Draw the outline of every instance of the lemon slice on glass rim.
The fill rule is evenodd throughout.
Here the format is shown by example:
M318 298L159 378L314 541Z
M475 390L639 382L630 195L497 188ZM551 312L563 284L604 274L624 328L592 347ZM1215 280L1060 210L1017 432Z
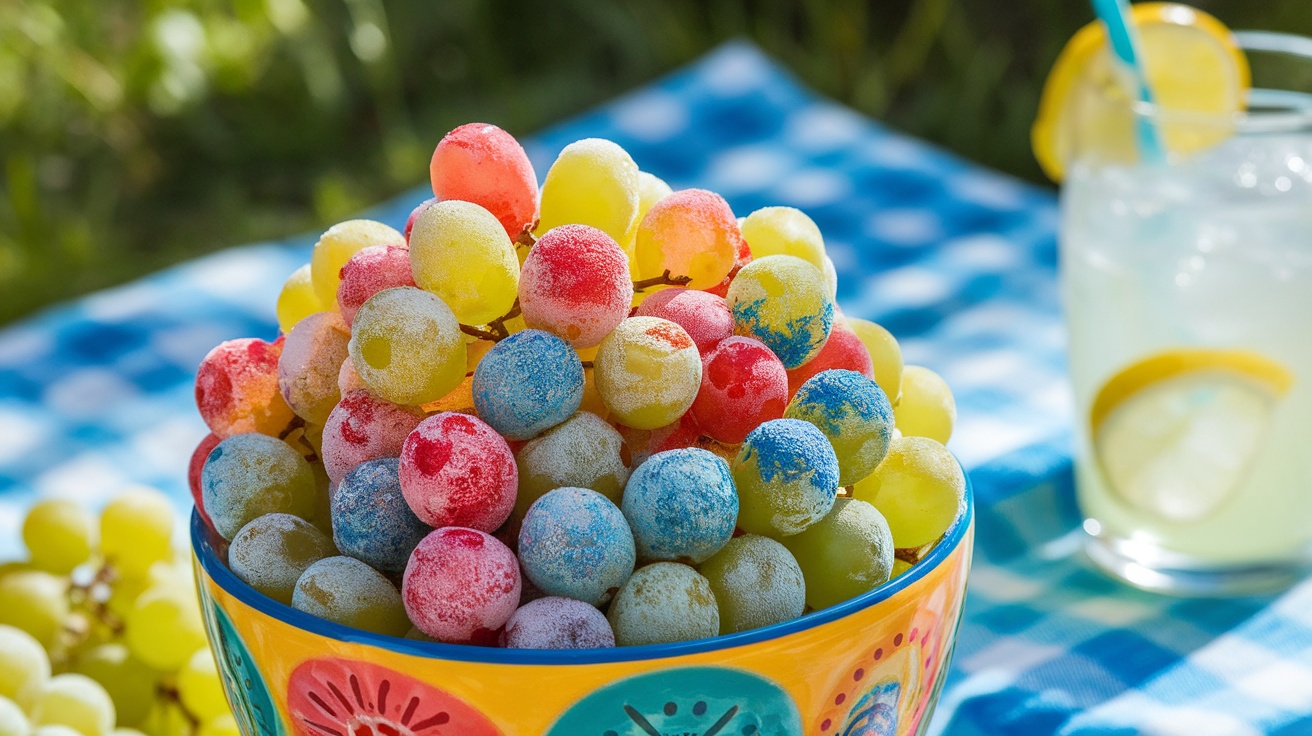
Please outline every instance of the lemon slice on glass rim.
M1151 2L1131 5L1131 16L1139 31L1144 70L1158 110L1188 111L1177 117L1171 113L1155 120L1168 153L1190 153L1217 144L1233 132L1226 116L1243 110L1251 80L1248 62L1229 29L1211 15L1181 4ZM1068 162L1078 153L1094 152L1105 160L1129 162L1137 159L1133 107L1109 48L1104 26L1096 20L1080 29L1064 47L1046 79L1031 136L1032 150L1043 171L1054 181L1062 181Z
M1293 375L1282 365L1257 353L1239 350L1180 349L1159 353L1124 368L1105 383L1094 400L1090 413L1091 436L1098 465L1114 494L1133 507L1170 521L1191 522L1204 518L1224 504L1241 485L1264 444L1277 402L1293 383Z

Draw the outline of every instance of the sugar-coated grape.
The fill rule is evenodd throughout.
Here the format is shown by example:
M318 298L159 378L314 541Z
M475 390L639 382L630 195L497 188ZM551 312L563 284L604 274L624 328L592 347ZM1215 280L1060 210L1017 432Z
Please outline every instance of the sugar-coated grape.
M370 460L388 457L398 457L405 439L424 417L424 413L416 407L396 405L378 398L367 390L359 390L346 394L330 414L324 428L322 451L323 464L329 478L334 482L340 482L345 475L361 463Z
M721 632L717 602L708 580L688 565L671 562L657 562L638 569L619 591L609 609L608 616L618 644L624 646L670 643L713 637Z
M729 273L720 283L705 290L708 292L723 298L727 297L728 288L741 269L751 262L753 256L750 247L745 238L740 238L738 250L735 256L734 264ZM745 218L739 218L738 222L740 230Z
M424 403L420 407L427 415L446 412L455 412L472 415L477 415L473 395L473 377L467 375L456 387L447 394L436 401Z
M311 257L311 276L316 296L325 309L336 305L336 296L340 281L340 270L354 254L366 247L384 245L399 245L405 243L404 236L389 226L372 220L358 219L336 224L323 233L315 245Z
M395 458L381 458L363 462L345 476L331 494L331 513L334 544L342 553L358 559L378 570L390 575L402 574L415 545L432 529L417 517L407 504L402 492L399 476L399 460Z
M797 368L813 358L823 347L831 331L834 318L834 305L820 271L809 263L794 256L778 255L754 259L741 270L730 285L726 299L734 317L736 334L753 337L761 341L777 355L788 369Z
M674 422L689 409L700 387L702 362L695 344L682 327L670 321L651 317L632 317L625 320L601 343L595 362L595 374L598 389L604 402L616 419L628 426L639 429L654 429Z
M211 453L202 471L204 505L213 520L216 530L223 538L231 540L242 527L257 517L269 513L287 513L308 519L315 514L318 493L314 474L308 462L294 449L283 441L260 434L240 434L223 440Z
M812 424L794 419L779 419L763 423L747 436L733 464L733 477L741 499L738 526L747 532L769 536L784 536L799 533L822 518L831 508L837 495L839 468L833 448L828 439Z
M800 386L785 412L786 417L809 422L822 432L833 445L839 466L839 486L852 485L870 475L885 457L892 439L893 427L893 410L883 391L874 380L854 371L833 369L820 372Z
M638 168L629 154L616 144L605 139L589 138L571 143L563 149L548 171L541 189L541 219L536 231L544 233L560 225L581 224L599 228L617 242L621 242L636 220L639 204L639 183Z
M300 321L286 338L279 362L279 385L284 399L296 414L309 422L322 425L340 398L337 380L342 362L348 357L347 347L351 332L337 312L321 312L309 316Z
M276 314L281 331L285 334L290 333L293 327L304 317L331 307L321 304L315 290L311 276L311 266L307 263L294 271L284 283L276 302Z
M424 419L407 438L401 450L399 476L405 500L419 518L432 527L460 526L491 532L505 522L514 506L518 480L513 453L503 437L477 417L451 412L445 412Z
M542 330L530 329L509 336L491 348L475 369L471 389L477 415L506 439L527 440L563 422L579 408L583 397L584 373L578 354L561 338Z
M892 403L896 406L901 394L903 363L900 346L892 334L885 328L875 323L862 319L846 317L849 326L865 346L871 358L875 379Z
M759 209L746 216L741 228L743 238L748 242L754 257L759 258L775 255L789 255L803 259L822 271L824 267L825 247L822 233L813 220L802 211L792 207L772 206Z
M519 477L516 513L522 517L532 503L552 489L566 487L587 488L599 492L615 503L619 503L629 472L622 457L623 439L618 431L595 414L580 411L561 424L525 444L516 455Z
M383 289L416 285L412 274L409 249L402 245L384 245L365 248L353 255L342 268L336 302L343 320L348 327L352 325L355 314L364 303L375 294Z
M663 180L647 172L639 171L638 178L638 187L639 201L637 213L624 240L619 241L629 261L631 272L636 273L637 269L635 257L637 232L638 227L645 216L655 204L672 193L671 187Z
M203 505L202 471L206 460L213 449L221 441L219 437L211 432L206 435L196 447L189 461L188 474L188 484L195 507L206 524L212 528L213 523Z
M767 537L748 534L730 540L720 551L700 565L698 570L708 581L718 604L720 620L720 633L725 634L750 630L796 619L803 614L806 603L806 589L802 571L790 552L778 542Z
M848 326L842 316L836 318L830 334L822 349L810 360L801 366L788 372L789 396L795 394L800 386L812 377L823 371L834 369L853 371L872 379L874 378L873 366L869 353L860 339Z
M0 696L24 704L43 687L51 673L51 665L47 654L40 641L23 629L8 624L0 624Z
M611 501L595 491L577 488L560 488L549 492L532 504L524 518L518 538L519 559L528 578L545 594L577 599L592 605L604 604L633 571L635 560L634 538L623 514Z
M495 216L481 206L467 201L448 200L438 202L420 212L410 236L409 244L412 270L415 282L422 288L439 296L449 307L460 322L475 325L487 323L509 312L517 296L520 269L514 246Z
M689 277L688 287L694 289L710 288L720 283L733 267L742 237L735 217L727 202L719 194L701 189L687 189L665 196L648 211L637 229L636 256L640 278L659 277L667 270L672 278Z
M73 670L98 682L110 696L115 706L118 724L137 724L145 717L156 696L159 674L131 655L127 647L121 643L116 642L98 645L84 652L76 653ZM210 657L208 649L197 650Z
M437 145L430 162L430 178L435 197L440 200L461 200L478 204L495 216L511 239L533 228L537 220L539 193L534 169L523 148L514 137L497 126L483 123L468 123L451 130Z
M671 424L651 430L638 430L622 425L617 425L631 459L631 469L639 466L655 453L698 446L702 431L690 410Z
M455 315L443 300L434 294L416 288L400 287L384 290L370 298L357 312L353 322L349 351L354 368L367 387L380 397L397 404L418 405L439 400L459 385L465 376L466 344Z
M823 260L822 274L828 289L831 299L837 300L838 277L835 265L830 257L826 255Z
M0 696L0 736L30 736L31 727L23 710L17 704L7 697Z
M407 245L415 222L419 215L423 210L439 201L439 197L432 197L425 200L418 205L414 207L408 216L402 233Z
M704 355L701 385L691 411L701 429L712 438L728 444L740 444L750 431L764 422L782 417L789 395L787 372L779 358L763 344L752 338L734 336L726 338Z
M734 320L724 299L708 292L683 288L669 288L652 294L637 307L634 315L662 318L681 325L703 355L707 353L721 341L733 334Z
M195 388L195 399L202 418L212 431L221 438L242 433L255 432L276 436L290 423L294 416L279 390L278 366L283 344L281 339L272 343L253 338L225 341L209 352L198 367Z
M101 513L100 524L101 553L122 577L136 577L146 574L155 563L171 558L174 517L172 504L164 494L152 488L140 486L122 491L105 506ZM262 444L268 443L268 438L258 441Z
M950 438L956 421L956 410L955 401L950 388L938 374L927 368L908 364L902 372L901 399L895 407L896 425L903 435L927 437L945 445Z
M519 564L510 549L489 534L473 529L450 527L432 531L417 547L405 571L402 593L407 613L416 627L438 641L495 645L502 627L518 607L521 590Z
M29 509L22 525L22 537L29 552L32 563L38 568L57 574L67 574L90 558L96 543L96 530L93 518L82 505L66 499L47 499L37 503Z
M403 636L411 626L399 593L391 582L375 569L354 557L334 556L317 561L306 569L296 584L291 604L296 609L324 619L365 631L397 637Z
M965 480L962 469L950 451L937 441L925 437L903 436L893 441L884 460L871 476L856 485L853 496L875 505L887 520L898 548L916 548L932 543L941 537L964 508Z
M46 725L63 725L73 729L83 736L107 736L114 726L116 718L114 703L103 687L91 678L75 673L63 673L51 678L33 699L28 710L32 725L38 727Z
M176 674L176 686L181 701L191 715L203 722L231 712L226 700L214 657L209 648L205 647L197 650Z
M304 520L289 514L274 513L260 516L244 526L234 538L228 552L229 567L236 576L263 594L285 604L290 604L297 580L310 564L337 553L331 540L318 528Z
M702 449L688 448L657 453L634 469L625 488L621 508L632 529L639 558L646 560L673 560L700 563L718 551L732 536L739 509L739 502L728 464L716 455Z
M553 650L611 648L615 646L615 637L604 614L591 605L575 599L560 597L545 597L528 602L520 607L507 622L502 641L504 647L516 649L540 649Z
M843 602L869 591L889 580L894 558L894 541L885 517L871 504L856 499L839 498L829 514L800 534L784 538L782 542L792 552L805 578L807 604L818 610Z
M582 348L596 345L628 315L633 295L633 286L627 258L615 240L599 229L584 225L564 225L545 232L526 256L519 286L520 304L527 326L552 333Z
M14 627L23 630L46 647L53 646L69 614L69 603L67 598L68 580L38 570L24 570L10 573L0 578L0 624Z

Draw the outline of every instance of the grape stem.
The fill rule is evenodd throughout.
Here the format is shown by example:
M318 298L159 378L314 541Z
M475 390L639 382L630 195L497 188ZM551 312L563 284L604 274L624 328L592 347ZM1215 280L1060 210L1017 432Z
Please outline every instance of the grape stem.
M504 323L522 314L521 313L520 301L516 299L509 311L504 315L492 321L485 325L486 329L464 324L459 325L461 331L467 335L492 342L497 342L510 336L510 334Z
M299 416L295 416L279 434L279 439L287 441L290 436L298 430L304 430L307 425L306 420ZM319 461L318 454L309 440L305 432L304 431L294 440L304 448L306 460L311 463Z
M666 269L661 276L654 277L633 282L633 287L635 292L642 292L649 287L665 285L678 286L685 286L692 281L692 276L673 276L670 270Z
M518 235L514 241L516 246L522 246L530 250L536 243L536 239L533 234L532 230L537 227L537 222L531 227L527 228Z

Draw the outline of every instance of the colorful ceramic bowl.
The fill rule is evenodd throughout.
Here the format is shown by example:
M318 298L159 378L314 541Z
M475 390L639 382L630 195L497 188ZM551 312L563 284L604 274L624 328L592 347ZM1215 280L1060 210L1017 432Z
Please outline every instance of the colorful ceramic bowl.
M244 736L711 736L885 736L921 733L937 700L958 628L972 551L973 501L968 483L966 508L942 541L918 566L873 592L794 621L738 634L677 644L580 651L505 650L429 643L373 635L316 618L266 598L236 578L226 567L202 521L193 517L192 535L202 607L227 694Z

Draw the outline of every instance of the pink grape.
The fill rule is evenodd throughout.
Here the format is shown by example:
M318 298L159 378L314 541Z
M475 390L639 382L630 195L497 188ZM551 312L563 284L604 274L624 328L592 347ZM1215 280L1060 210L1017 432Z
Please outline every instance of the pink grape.
M303 318L287 337L279 362L279 384L283 397L296 414L312 424L321 425L340 398L338 379L342 362L348 358L349 329L337 312L320 312Z
M237 434L255 432L276 437L295 417L279 389L278 366L284 343L283 337L271 343L255 338L245 338L224 342L212 349L198 367L195 388L195 399L202 418L212 431L222 439Z
M449 527L430 532L418 545L411 555L403 577L402 596L407 613L416 627L427 635L444 642L495 645L503 627L517 609L521 594L521 580L518 562L509 548L489 534L469 528Z
M703 356L722 340L733 334L734 326L733 317L723 297L708 292L682 288L670 288L654 293L636 308L635 316L647 316L663 318L680 325L694 341Z
M512 450L505 440L478 417L452 412L445 412L423 419L408 436L401 449L400 480L405 499L417 516L432 527L461 526L492 532L506 521L514 507L518 484L518 473Z
M373 295L384 289L403 286L416 287L412 273L408 248L395 245L365 247L351 257L341 271L341 282L338 288L337 297L340 313L346 324L350 326L358 309Z
M331 481L336 483L359 464L369 460L398 456L407 437L425 416L421 409L413 407L397 405L378 398L366 390L357 390L344 396L330 414L324 427L322 450L324 468Z
M603 231L584 225L564 225L550 230L541 237L528 253L520 278L519 291L521 308L528 327L550 332L580 348L595 346L628 316L633 290L627 257L617 243Z
M639 225L636 246L636 258L641 278L657 277L667 270L674 277L691 277L689 288L706 289L721 283L733 267L743 239L731 208L719 194L701 189L686 189L669 195L653 205Z
M782 417L789 397L788 374L781 360L763 344L755 339L737 336L724 339L704 357L701 387L690 411L705 434L726 444L740 444L752 430L764 422Z
M539 192L535 172L523 148L513 136L493 124L469 123L452 130L437 145L430 163L430 177L434 194L438 200L461 200L480 205L497 217L512 240L534 227L538 221Z

